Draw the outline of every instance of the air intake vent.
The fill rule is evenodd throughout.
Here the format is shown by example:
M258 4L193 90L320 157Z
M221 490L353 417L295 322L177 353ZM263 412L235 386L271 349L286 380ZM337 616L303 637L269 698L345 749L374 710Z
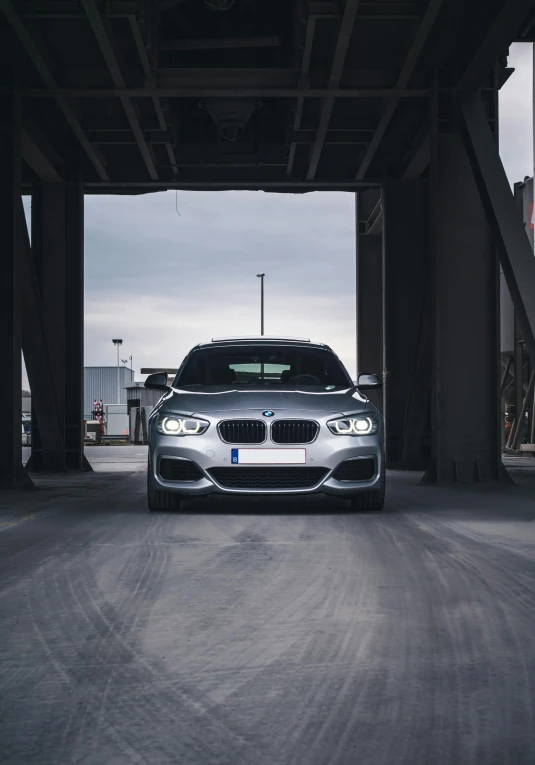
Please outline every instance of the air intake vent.
M332 477L336 480L350 482L367 481L373 479L376 473L376 466L374 458L363 458L359 459L352 459L341 462L334 472Z
M319 430L319 426L316 422L307 420L280 420L273 423L271 429L271 438L274 443L281 444L304 444L312 442L316 437Z
M210 475L222 486L227 488L242 489L275 490L294 490L316 486L328 472L325 468L317 467L305 467L301 468L291 467L231 467L227 468L214 468L209 471Z
M159 470L161 478L166 481L195 482L202 478L203 474L199 467L192 461L184 459L162 459L159 466Z
M219 432L221 439L227 443L234 444L258 444L263 443L266 439L266 424L260 420L230 420L219 423Z

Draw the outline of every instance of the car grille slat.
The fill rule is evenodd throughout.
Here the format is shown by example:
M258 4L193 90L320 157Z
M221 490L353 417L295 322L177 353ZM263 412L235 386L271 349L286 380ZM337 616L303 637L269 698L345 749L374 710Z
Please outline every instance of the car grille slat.
M271 425L271 438L274 443L281 444L298 444L309 443L315 440L319 430L319 425L315 421L307 420L278 420Z
M220 485L226 488L272 490L292 490L312 487L318 484L328 471L324 468L318 467L237 467L212 468L208 472Z
M335 480L352 482L365 481L373 479L376 473L376 466L374 458L362 458L360 459L349 459L339 464L332 476Z
M203 478L203 474L199 467L192 461L183 459L161 459L159 467L159 472L162 479L168 481L195 482Z
M258 444L263 443L266 439L266 424L261 420L227 420L220 423L218 428L221 439L226 443L235 444Z

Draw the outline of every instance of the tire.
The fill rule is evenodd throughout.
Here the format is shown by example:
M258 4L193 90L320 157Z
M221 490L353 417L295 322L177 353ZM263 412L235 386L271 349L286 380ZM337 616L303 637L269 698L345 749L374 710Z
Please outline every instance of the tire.
M385 474L384 457L383 462L380 487L373 490L356 494L351 499L351 509L354 511L365 511L376 512L380 511L384 508L385 500L385 490L386 478Z
M151 468L151 462L149 457L147 472L147 496L148 508L150 512L154 512L179 510L181 501L179 496L172 493L159 490L155 488Z

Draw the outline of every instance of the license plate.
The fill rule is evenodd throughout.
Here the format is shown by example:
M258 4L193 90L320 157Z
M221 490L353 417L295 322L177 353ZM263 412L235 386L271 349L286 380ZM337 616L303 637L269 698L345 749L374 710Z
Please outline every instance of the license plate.
M302 448L292 449L271 449L261 448L257 449L249 448L243 449L231 449L231 456L232 464L259 465L271 464L275 465L286 464L306 464L306 449Z

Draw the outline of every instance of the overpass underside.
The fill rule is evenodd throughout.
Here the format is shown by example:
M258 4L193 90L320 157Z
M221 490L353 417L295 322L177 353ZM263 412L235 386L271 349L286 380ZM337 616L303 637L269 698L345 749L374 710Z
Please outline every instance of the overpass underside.
M535 0L326 0L273 0L263 5L254 0L0 0L0 75L1 79L0 208L2 215L2 279L0 283L0 348L5 370L0 382L4 411L0 440L0 483L21 486L27 480L21 461L21 348L30 380L34 413L31 465L34 471L87 469L83 453L83 200L86 193L133 194L168 189L254 189L283 192L342 189L356 194L358 370L384 374L383 406L387 425L387 460L390 467L425 468L430 482L502 480L499 390L499 261L503 269L531 357L535 359L535 262L498 153L498 91L510 75L506 54L512 41L531 41L535 32ZM26 228L21 196L32 194L31 233Z

